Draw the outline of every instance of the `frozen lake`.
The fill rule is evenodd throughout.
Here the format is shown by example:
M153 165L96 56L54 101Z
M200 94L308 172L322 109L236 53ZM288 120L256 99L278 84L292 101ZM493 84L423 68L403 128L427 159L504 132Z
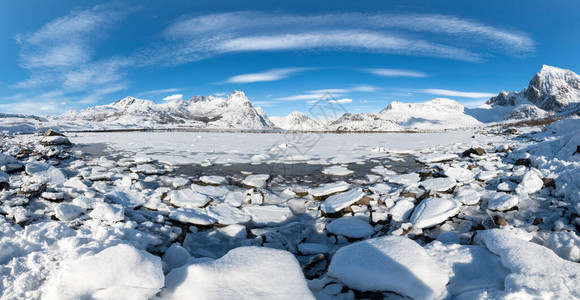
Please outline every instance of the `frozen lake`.
M185 165L198 164L203 166L237 164L265 164L280 163L291 164L304 163L314 165L330 165L352 163L360 163L373 159L396 158L401 155L416 154L426 151L438 151L463 150L472 145L482 145L490 142L501 143L505 139L500 136L490 136L477 134L472 131L454 131L438 133L286 133L279 132L265 133L199 132L132 132L103 132L77 133L70 137L74 144L83 144L88 153L91 149L100 151L101 147L90 147L90 145L105 143L109 146L107 152L127 156L146 156L167 164L176 165Z

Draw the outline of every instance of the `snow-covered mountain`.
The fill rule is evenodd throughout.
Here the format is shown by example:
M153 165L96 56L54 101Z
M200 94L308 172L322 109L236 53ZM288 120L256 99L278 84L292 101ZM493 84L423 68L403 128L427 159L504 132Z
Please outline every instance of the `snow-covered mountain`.
M153 128L167 126L179 126L197 128L272 129L275 125L270 121L264 111L254 107L243 92L235 91L226 98L196 96L187 101L177 100L162 104L158 104L152 101L128 97L108 105L90 107L83 110L71 111L59 116L50 117L54 120L73 123L79 122L100 124L104 127L119 125Z
M513 114L506 115L507 118L519 117L539 117L544 116L551 112L564 114L572 112L580 108L580 76L572 71L551 66L543 65L542 69L530 80L529 85L520 92L509 92L503 91L497 96L492 98L485 103L492 107L497 106L510 107L516 110Z
M379 113L346 114L328 126L328 130L335 131L393 131L416 130L436 130L478 126L483 124L476 119L464 113L464 106L452 99L436 98L423 103L414 103L410 104L394 101Z
M301 112L297 111L294 111L285 117L278 117L274 116L270 117L270 121L277 127L286 130L309 131L318 131L324 129L324 123L317 120L313 119Z

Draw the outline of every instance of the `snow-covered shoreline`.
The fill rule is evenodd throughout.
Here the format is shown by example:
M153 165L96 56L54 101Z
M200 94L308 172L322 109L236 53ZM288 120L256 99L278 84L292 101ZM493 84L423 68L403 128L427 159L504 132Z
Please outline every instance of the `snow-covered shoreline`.
M73 299L81 297L115 297L171 299L191 295L201 298L219 298L225 295L253 298L315 298L320 299L402 295L421 298L577 297L579 292L572 278L580 272L580 239L577 235L580 218L580 154L574 154L580 144L580 118L570 118L553 123L540 132L537 128L521 128L514 134L479 133L475 132L363 134L327 134L307 151L288 153L304 146L301 140L288 141L283 134L215 132L135 132L73 133L67 137L35 135L4 135L1 160L0 223L0 288L2 299L21 298ZM267 174L251 174L243 170L230 175L211 176L213 167L223 164L293 164L297 162L326 165L320 175L326 183L299 176L290 181L275 167ZM404 155L414 157L419 164L401 173L393 171L388 163ZM369 173L352 175L348 166L369 162L376 164ZM204 175L175 173L181 166L195 164L205 169ZM108 147L88 155L75 145L104 144ZM539 258L552 262L538 264Z

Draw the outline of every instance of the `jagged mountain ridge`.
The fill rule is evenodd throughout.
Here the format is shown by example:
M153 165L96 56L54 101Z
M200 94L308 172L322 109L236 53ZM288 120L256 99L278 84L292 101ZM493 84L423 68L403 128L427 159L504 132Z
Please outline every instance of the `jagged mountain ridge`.
M578 108L580 104L580 76L572 71L551 66L543 65L541 70L530 80L529 85L520 92L510 92L504 91L500 92L498 96L490 98L486 103L491 106L507 106L532 105L544 111L561 113L569 110L573 110Z
M159 125L178 125L196 128L272 129L274 125L269 119L263 110L254 107L243 92L235 91L226 98L196 96L187 101L181 100L175 100L170 102L159 104L149 100L139 99L132 97L127 97L111 104L91 107L83 110L71 111L59 116L51 117L55 120L99 122L155 127Z
M227 98L196 96L186 101L180 100L159 104L152 101L128 97L107 105L96 106L49 118L61 123L84 124L91 128L106 128L113 124L135 128L182 127L195 128L246 129L279 129L303 131L402 131L410 129L433 130L480 126L486 123L497 122L514 119L541 118L554 114L565 114L580 108L580 76L571 71L545 65L531 80L529 86L519 92L509 92L503 91L480 107L473 109L468 109L454 100L442 98L436 98L423 103L405 103L394 101L379 113L372 112L355 114L347 113L336 120L319 120L311 118L303 113L295 111L285 117L268 117L262 109L254 107L243 92L235 91Z

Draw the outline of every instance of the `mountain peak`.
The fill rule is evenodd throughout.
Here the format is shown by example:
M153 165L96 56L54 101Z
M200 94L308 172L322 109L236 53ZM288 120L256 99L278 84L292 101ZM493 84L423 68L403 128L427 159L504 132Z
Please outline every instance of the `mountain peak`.
M126 108L137 104L144 105L150 105L155 103L149 100L140 99L130 96L129 96L117 101L116 101L109 105L119 108Z

